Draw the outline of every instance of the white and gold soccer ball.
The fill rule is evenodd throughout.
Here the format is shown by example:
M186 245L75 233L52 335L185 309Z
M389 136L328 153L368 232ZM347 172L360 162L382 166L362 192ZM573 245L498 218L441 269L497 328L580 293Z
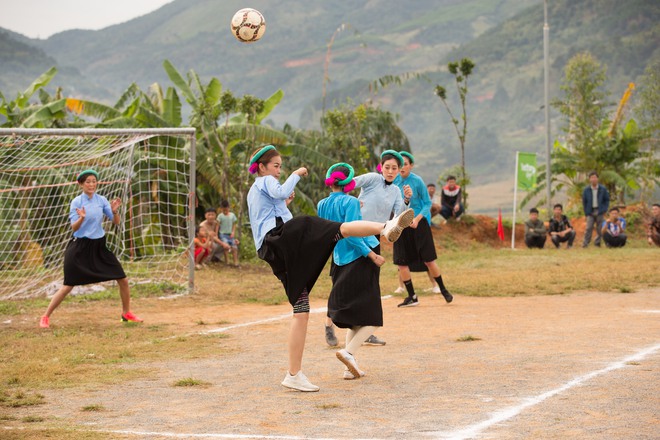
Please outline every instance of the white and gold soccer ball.
M251 8L245 8L236 12L231 21L231 30L235 37L240 41L246 43L251 43L259 40L265 32L266 24L264 17L259 11Z

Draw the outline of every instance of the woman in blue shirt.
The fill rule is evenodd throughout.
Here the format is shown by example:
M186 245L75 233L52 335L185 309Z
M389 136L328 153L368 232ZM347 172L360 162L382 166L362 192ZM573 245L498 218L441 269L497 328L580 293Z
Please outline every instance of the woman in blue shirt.
M106 248L106 239L102 224L104 216L110 219L115 225L119 224L118 210L121 202L118 198L109 203L105 197L96 194L99 175L95 170L89 169L80 173L76 179L83 193L71 201L69 218L74 235L67 245L64 257L64 280L63 285L53 297L45 313L40 319L40 328L49 328L50 324L49 319L51 315L75 286L96 283L105 281L116 280L119 286L122 308L121 321L143 322L130 311L130 293L128 281L121 265L115 256Z
M395 241L412 220L412 210L385 223L358 221L341 223L310 216L293 217L286 205L293 199L295 186L302 176L307 175L307 169L303 167L293 172L283 184L279 183L283 160L274 146L268 145L255 152L250 161L250 173L258 175L247 195L248 211L258 256L268 262L277 278L282 282L289 300L293 307L293 320L289 336L289 367L282 386L306 392L318 391L319 387L311 383L301 371L302 360L309 316L309 294L324 267L336 244L341 238L381 234L391 241Z
M354 356L357 350L372 332L383 325L381 295L379 283L380 267L386 261L379 253L380 241L374 236L361 238L353 237L342 240L335 246L331 271L333 286L328 302L328 315L334 324L341 328L348 328L345 348L340 350L336 354L339 360L346 365L347 369L344 373L344 379L356 379L364 376L364 372L360 370ZM360 210L360 202L354 197L347 194L356 185L353 179L354 171L350 165L338 162L327 171L325 184L332 188L332 194L318 203L318 216L336 222L346 222L363 219Z
M394 246L393 262L399 266L400 276L408 295L398 307L406 307L417 306L419 302L414 290L409 266L420 261L428 268L429 273L437 283L443 296L448 304L454 298L444 285L440 271L436 263L437 256L430 226L430 215L431 201L424 181L411 171L414 166L414 156L408 152L399 153L404 157L404 166L394 183L404 192L404 201L409 202L410 206L414 211L415 217L410 228L404 231L401 238Z

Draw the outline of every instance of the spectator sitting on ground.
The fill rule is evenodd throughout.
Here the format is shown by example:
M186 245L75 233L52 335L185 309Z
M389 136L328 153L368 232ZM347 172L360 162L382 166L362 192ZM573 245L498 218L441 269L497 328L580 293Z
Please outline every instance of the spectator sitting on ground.
M602 223L601 233L607 247L612 247L616 248L625 246L627 238L625 232L626 222L624 218L620 216L620 212L618 208L615 207L609 210L609 217Z
M543 249L547 236L546 228L544 222L539 219L539 212L535 207L529 210L529 218L525 223L525 242L528 248L536 248Z
M649 222L647 230L647 238L649 245L653 245L660 246L660 204L654 203L651 208L652 216Z
M452 217L458 220L464 211L464 207L461 203L462 192L460 186L456 185L456 177L451 175L447 177L447 184L442 188L441 195L441 209L440 213L445 220L445 221Z
M208 208L205 212L205 220L200 223L200 226L206 228L208 232L207 239L211 241L210 253L208 260L212 262L218 262L223 254L231 250L230 245L224 242L220 238L220 222L217 221L217 213L215 208Z
M560 204L555 204L553 208L553 217L550 219L548 228L551 239L556 248L559 249L562 242L567 242L567 249L572 248L576 234L566 215L563 214L563 206Z

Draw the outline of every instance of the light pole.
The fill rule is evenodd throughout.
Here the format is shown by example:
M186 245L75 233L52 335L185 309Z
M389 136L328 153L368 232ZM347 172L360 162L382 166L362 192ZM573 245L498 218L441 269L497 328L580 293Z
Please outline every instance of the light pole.
M546 150L547 159L546 178L546 191L547 203L546 201L548 215L552 215L551 188L551 146L550 123L550 111L548 99L549 99L549 26L547 20L547 0L544 0L544 19L543 34L544 56L544 98L545 120Z

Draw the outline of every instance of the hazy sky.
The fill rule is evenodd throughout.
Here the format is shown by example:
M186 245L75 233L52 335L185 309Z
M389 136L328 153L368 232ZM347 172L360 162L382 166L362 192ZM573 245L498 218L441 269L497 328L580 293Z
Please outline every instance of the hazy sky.
M100 29L115 24L121 23L155 10L174 0L0 0L0 27L11 30L32 38L46 38L58 32L71 29Z

